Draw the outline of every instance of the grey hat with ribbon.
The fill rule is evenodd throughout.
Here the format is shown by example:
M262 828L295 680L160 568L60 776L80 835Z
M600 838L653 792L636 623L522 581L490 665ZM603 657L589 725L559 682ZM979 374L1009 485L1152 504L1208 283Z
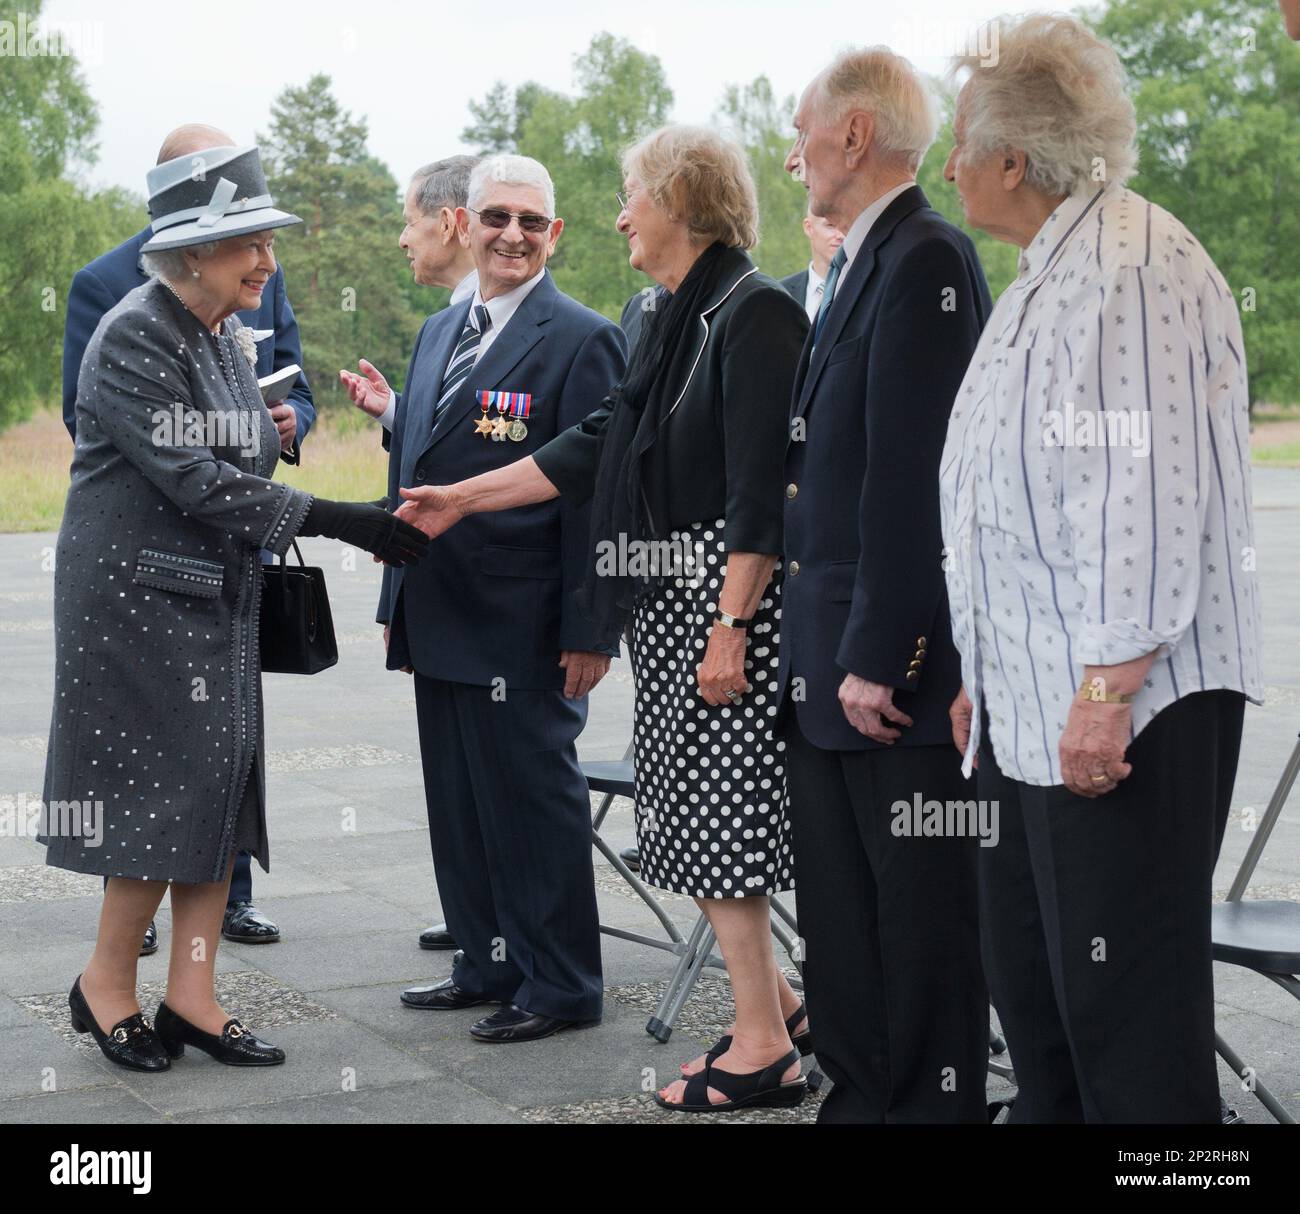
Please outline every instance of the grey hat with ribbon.
M141 253L174 249L302 222L299 217L276 209L268 189L257 146L210 148L156 165L147 175L152 238L142 246Z

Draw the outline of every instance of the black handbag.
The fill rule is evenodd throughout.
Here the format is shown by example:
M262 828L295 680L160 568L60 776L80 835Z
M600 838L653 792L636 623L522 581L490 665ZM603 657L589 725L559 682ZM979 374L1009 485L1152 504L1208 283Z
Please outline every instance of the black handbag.
M296 540L291 544L300 564L290 567L282 555L279 564L263 565L263 589L260 618L260 651L262 672L313 675L336 664L338 653L328 595L322 569L305 566Z

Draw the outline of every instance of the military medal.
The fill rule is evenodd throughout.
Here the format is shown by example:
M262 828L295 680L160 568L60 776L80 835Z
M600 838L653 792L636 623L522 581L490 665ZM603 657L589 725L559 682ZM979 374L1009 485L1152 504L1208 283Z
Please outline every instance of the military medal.
M524 420L530 416L532 399L531 393L481 390L475 394L482 410L482 417L476 423L476 433L491 437L493 441L503 441L508 438L516 442L524 441L528 434L528 428ZM492 405L497 407L498 417L493 421L489 415Z

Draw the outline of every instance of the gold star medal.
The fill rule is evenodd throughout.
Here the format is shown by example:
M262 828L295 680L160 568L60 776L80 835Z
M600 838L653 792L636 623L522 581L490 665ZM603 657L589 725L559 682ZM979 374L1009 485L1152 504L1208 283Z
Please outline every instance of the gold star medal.
M475 421L475 434L486 436L493 434L494 424L489 415L489 410L492 403L493 393L486 391L480 391L475 394L482 410L482 416Z

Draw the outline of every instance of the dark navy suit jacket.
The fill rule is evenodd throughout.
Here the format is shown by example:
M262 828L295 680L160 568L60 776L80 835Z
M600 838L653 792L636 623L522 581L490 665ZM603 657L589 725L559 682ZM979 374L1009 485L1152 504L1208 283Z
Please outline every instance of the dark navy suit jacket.
M807 338L795 382L790 437L786 452L785 565L780 653L781 696L790 692L803 736L822 749L852 751L881 747L849 724L837 698L846 672L896 689L893 702L915 720L895 745L952 745L948 709L960 686L960 664L952 641L942 561L938 474L949 414L992 303L972 241L931 208L920 188L913 186L894 199L873 225L837 290L819 342Z
M80 367L87 345L101 318L128 293L149 279L139 266L140 249L152 232L147 228L77 271L69 291L63 351L63 419L75 441L75 404ZM259 342L256 373L259 378L292 364L302 365L302 355L297 323L286 294L283 271L279 267L263 294L260 308L237 313L244 324L254 329L274 329L274 338ZM298 463L301 443L316 417L309 385L301 373L285 403L292 405L298 418L293 451L281 453L285 462Z
M560 689L565 673L558 665L561 650L617 652L597 644L593 626L574 601L589 568L588 511L555 500L505 511L470 515L436 540L418 566L385 569L377 620L392 626L387 663L389 670L409 665L426 677L486 686L504 678L506 688ZM393 507L400 503L399 487L449 484L524 458L595 409L623 375L628 344L618 326L559 292L548 270L472 370L434 432L432 418L447 362L466 324L471 298L428 317L418 336L398 403L390 439L388 498ZM475 394L482 389L524 392L533 396L524 441L495 441L477 434L474 423L482 414Z

